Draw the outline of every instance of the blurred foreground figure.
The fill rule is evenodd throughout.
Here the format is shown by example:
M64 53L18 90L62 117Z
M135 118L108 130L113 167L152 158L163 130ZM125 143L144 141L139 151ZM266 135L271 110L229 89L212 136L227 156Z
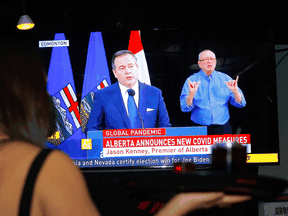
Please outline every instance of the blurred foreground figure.
M25 43L18 44L14 41L10 43L6 41L0 45L0 99L1 103L0 110L0 141L1 145L0 152L0 168L1 172L0 181L0 215L38 215L67 215L71 216L76 215L100 215L90 196L81 171L72 162L69 157L59 151L44 149L46 139L51 132L51 127L49 123L49 102L46 87L45 75L38 55ZM247 196L227 196L222 193L186 193L177 195L168 202L156 215L184 215L190 211L199 209L208 208L215 206L225 207L235 203L242 202L251 198Z
M0 140L1 144L0 155L1 160L0 165L1 172L0 183L1 188L0 195L0 215L100 215L90 197L83 177L80 171L72 162L69 157L59 151L44 150L46 139L51 132L50 120L51 116L48 95L46 88L46 77L39 56L26 42L18 43L14 41L9 43L6 41L0 45L0 72L1 76L0 83L0 98L1 102L0 111Z

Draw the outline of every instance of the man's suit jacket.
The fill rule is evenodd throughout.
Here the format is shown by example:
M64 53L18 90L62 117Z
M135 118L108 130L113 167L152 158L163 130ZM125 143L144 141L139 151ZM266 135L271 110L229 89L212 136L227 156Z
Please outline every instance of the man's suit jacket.
M92 111L90 115L86 130L87 131L93 130L114 129L132 129L131 125L123 100L118 82L110 86L96 92ZM168 127L172 126L170 124L168 113L163 99L161 90L155 87L148 85L139 82L139 99L138 108L140 113L143 120L144 128Z

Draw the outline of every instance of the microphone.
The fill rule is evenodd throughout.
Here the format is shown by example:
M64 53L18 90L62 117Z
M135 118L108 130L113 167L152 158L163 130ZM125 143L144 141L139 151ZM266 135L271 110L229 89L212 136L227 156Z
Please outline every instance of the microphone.
M134 99L135 91L133 89L129 89L128 92L129 95L133 97L133 100L135 104L139 117L141 121L142 129L144 129L144 125L143 120L140 113L138 108Z

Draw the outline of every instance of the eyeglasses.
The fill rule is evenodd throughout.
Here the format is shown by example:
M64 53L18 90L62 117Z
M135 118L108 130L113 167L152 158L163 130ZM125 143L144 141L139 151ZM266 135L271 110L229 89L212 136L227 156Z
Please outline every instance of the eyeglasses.
M201 59L198 61L202 61L206 62L211 61L215 61L217 59L215 58L207 58L205 59Z

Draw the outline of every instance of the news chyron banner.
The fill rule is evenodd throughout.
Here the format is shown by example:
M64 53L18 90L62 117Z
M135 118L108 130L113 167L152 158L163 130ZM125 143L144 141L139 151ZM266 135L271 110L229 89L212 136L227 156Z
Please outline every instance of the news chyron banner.
M93 131L88 131L88 139L82 143L82 149L87 151L87 160L74 160L74 164L80 167L105 167L138 166L158 166L173 165L173 163L182 162L192 162L196 164L211 164L212 150L212 146L217 143L230 142L237 142L247 147L247 153L251 153L250 134L226 135L217 135L209 136L205 135L207 131L206 127L177 127L173 128L132 129Z

